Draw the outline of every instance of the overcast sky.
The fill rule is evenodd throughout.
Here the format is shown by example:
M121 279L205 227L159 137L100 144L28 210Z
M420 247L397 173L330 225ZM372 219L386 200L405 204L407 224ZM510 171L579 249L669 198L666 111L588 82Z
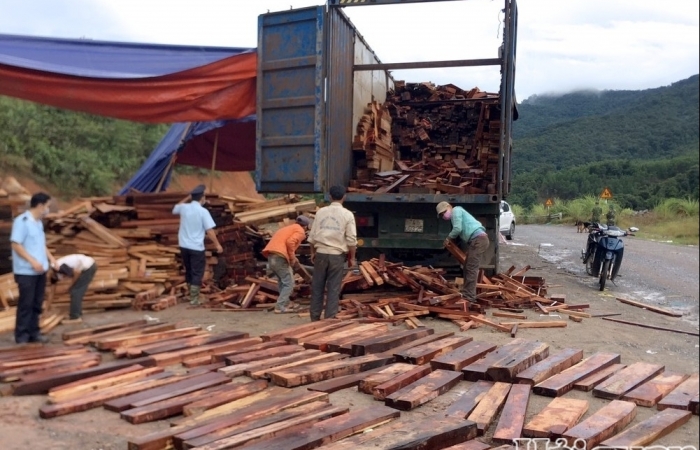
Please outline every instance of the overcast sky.
M516 88L518 101L535 94L561 93L579 89L642 89L663 86L698 73L700 48L699 35L700 2L696 0L519 0L519 21ZM0 33L135 42L238 47L255 47L257 43L257 16L262 13L323 4L320 0L0 0ZM468 0L406 5L349 7L344 10L383 62L399 62L496 57L499 43L502 0ZM394 72L395 79L453 83L467 90L475 86L488 91L497 91L499 79L498 70L483 68L462 68Z

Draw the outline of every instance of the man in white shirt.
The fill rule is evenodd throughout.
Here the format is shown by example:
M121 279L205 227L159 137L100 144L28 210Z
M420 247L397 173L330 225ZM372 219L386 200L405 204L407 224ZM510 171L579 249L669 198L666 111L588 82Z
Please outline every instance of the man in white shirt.
M356 265L355 257L357 242L355 219L353 213L342 206L346 191L342 186L334 186L329 190L332 202L329 206L321 208L316 214L308 239L311 246L311 257L314 264L314 269L312 279L312 295L310 307L310 317L312 321L319 321L323 309L324 291L327 288L327 293L324 319L334 318L338 311L338 306L343 275L346 260L349 268Z
M214 229L216 225L209 211L203 207L205 199L205 185L199 185L191 193L189 202L184 201L174 206L172 213L181 216L178 238L182 261L185 271L186 282L189 288L190 304L195 305L200 305L199 295L206 266L206 257L204 240L206 235L215 244L217 253L223 253L223 249L218 241Z
M52 284L55 284L58 280L64 276L69 277L73 279L70 289L70 298L69 319L62 321L62 324L73 324L82 322L82 303L87 289L94 278L97 268L97 264L93 258L82 254L71 254L60 258L56 262L53 268L53 273L51 277Z

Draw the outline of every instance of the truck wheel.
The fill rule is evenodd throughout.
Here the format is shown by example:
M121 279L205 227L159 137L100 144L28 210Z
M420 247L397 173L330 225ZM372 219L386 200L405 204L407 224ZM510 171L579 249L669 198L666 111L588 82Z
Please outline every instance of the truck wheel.
M600 291L604 291L608 275L609 275L611 261L609 260L605 260L602 265L600 273L599 283L600 287L599 289Z
M506 239L509 240L513 240L515 229L515 224L513 223L511 223L510 227L509 232L506 236Z

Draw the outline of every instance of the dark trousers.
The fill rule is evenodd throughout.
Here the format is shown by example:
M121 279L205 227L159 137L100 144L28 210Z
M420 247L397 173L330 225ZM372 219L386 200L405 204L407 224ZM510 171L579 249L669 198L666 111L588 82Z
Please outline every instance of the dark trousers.
M482 256L489 247L490 241L485 233L465 243L462 247L467 254L467 258L464 263L463 270L464 284L461 292L470 302L476 302L476 289L478 274Z
M46 273L39 275L14 275L15 282L17 283L19 290L19 298L17 306L15 329L15 339L16 343L23 343L37 341L40 336L39 318L42 311L42 307L46 285Z
M205 251L199 251L180 247L180 248L183 265L185 269L186 284L194 286L201 286L206 264L206 256Z
M82 317L82 302L88 287L92 281L97 270L97 264L93 264L92 266L81 273L70 289L70 302L69 319L76 319Z
M346 261L346 255L334 255L317 253L315 257L313 274L312 279L312 294L310 308L310 317L312 321L319 321L323 310L324 290L327 289L325 312L324 319L334 318L338 311L339 300L341 287Z

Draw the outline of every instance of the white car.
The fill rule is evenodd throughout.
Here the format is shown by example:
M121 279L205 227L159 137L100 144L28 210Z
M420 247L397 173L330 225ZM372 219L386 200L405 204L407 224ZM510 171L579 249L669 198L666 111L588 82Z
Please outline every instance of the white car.
M511 207L507 202L501 200L499 223L499 229L501 233L505 236L507 240L512 240L515 232L516 219Z

